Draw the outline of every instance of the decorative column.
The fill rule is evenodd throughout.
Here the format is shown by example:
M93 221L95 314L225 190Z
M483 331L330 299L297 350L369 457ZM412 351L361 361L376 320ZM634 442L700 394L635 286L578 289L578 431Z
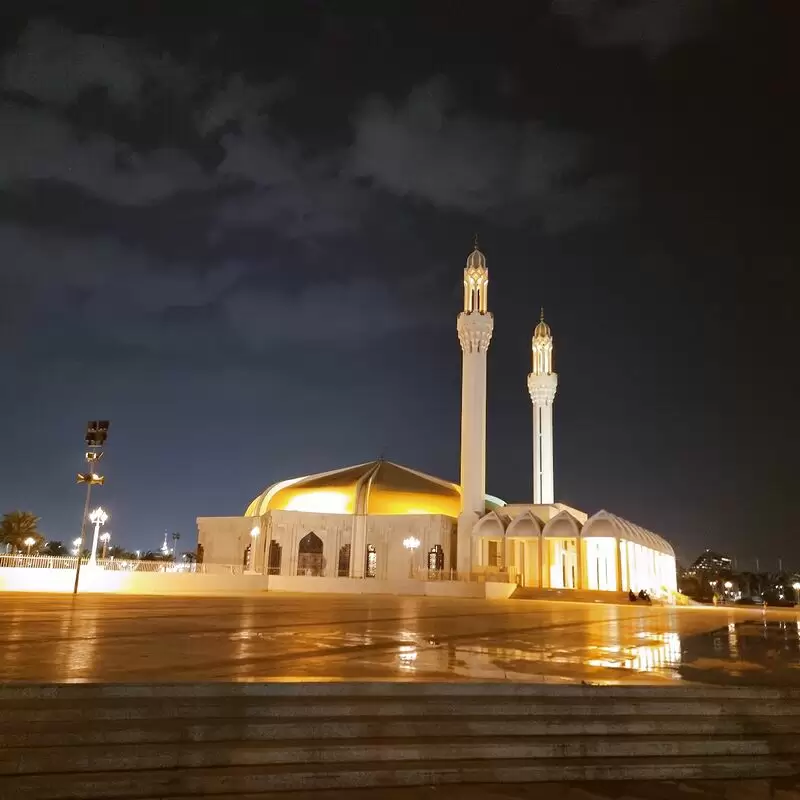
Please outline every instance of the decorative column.
M533 366L528 378L528 388L533 407L533 492L535 504L554 504L553 424L553 405L557 387L557 375L552 369L553 340L549 326L545 322L542 308L539 322L535 329L532 341Z
M468 258L464 272L464 309L457 318L457 330L462 352L461 465L461 512L458 520L457 537L457 569L459 579L469 580L472 566L471 532L476 522L485 512L485 473L487 390L487 354L493 330L493 316L488 310L488 271L484 254L478 248L476 239L475 248Z

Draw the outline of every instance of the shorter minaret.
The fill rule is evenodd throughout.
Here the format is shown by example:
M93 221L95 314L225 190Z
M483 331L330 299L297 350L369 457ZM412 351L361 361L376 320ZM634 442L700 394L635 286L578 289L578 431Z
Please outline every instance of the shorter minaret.
M461 463L461 492L462 506L457 528L457 570L460 579L469 579L471 573L472 529L477 521L485 512L485 472L487 396L487 355L493 331L493 315L488 310L488 289L489 275L484 254L479 250L476 236L474 249L468 257L464 271L464 307L457 319L457 332L462 351Z
M544 312L542 308L539 322L535 328L532 340L532 370L528 377L528 388L533 407L533 484L534 504L554 504L553 416L553 405L557 387L557 375L553 370L553 340L550 328L544 320Z

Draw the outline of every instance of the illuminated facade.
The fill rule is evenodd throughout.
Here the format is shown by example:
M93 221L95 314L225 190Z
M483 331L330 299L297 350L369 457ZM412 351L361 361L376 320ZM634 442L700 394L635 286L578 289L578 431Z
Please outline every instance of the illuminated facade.
M623 592L644 590L655 595L665 595L677 590L675 555L669 543L661 537L606 511L600 511L590 517L576 509L558 503L547 505L507 505L487 513L474 528L472 539L473 572L489 580L501 578L522 586L549 589L567 589Z
M676 590L675 555L665 539L603 510L592 516L554 501L554 450L553 407L558 380L553 368L553 337L542 313L532 335L532 364L527 383L533 410L533 503L509 505L485 494L486 464L487 357L495 323L487 305L489 276L485 256L475 244L463 272L463 308L456 321L462 357L460 485L383 460L273 483L252 501L242 517L198 517L199 555L207 564L229 565L273 577L360 579L350 584L352 592L365 590L361 579L405 581L412 577L433 580L448 578L464 582L502 583L547 589L648 592L662 595ZM292 591L313 591L310 583L291 583ZM402 591L400 584L385 585L385 591ZM333 584L316 582L333 591Z

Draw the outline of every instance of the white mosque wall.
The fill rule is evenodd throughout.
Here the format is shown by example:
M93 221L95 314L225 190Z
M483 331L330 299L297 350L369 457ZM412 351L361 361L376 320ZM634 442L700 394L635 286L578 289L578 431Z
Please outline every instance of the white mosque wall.
M254 525L254 519L243 517L198 517L197 521L198 535L198 543L203 549L203 562L212 564L243 565L245 553L252 540L251 531Z
M261 527L266 531L256 559L256 569L264 567L272 574L319 578L365 577L386 580L407 578L412 567L416 573L427 570L429 553L436 546L441 547L445 572L451 568L455 520L443 515L373 515L361 516L275 510L268 513ZM317 563L301 557L300 544L311 533L322 542L321 562ZM280 568L269 562L269 540L280 546ZM340 574L340 556L349 545L350 551L348 574ZM414 537L421 543L412 556L403 544L404 539ZM364 528L363 544L355 534L359 526Z

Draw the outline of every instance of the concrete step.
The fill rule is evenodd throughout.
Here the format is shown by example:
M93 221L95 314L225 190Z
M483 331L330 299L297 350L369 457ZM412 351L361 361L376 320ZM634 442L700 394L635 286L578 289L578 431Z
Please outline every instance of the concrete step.
M3 778L4 796L16 800L154 800L185 800L214 795L237 796L282 791L436 785L460 783L518 783L572 781L733 779L792 776L797 773L796 764L788 758L754 756L749 758L691 757L680 758L556 759L541 761L498 760L468 761L383 762L379 764L302 765L276 766L255 771L251 766L208 769L150 770L72 774L22 775Z
M510 599L545 600L551 601L558 600L576 602L627 604L630 602L627 592L565 589L545 589L533 587L517 587L511 595Z
M433 698L457 698L461 701L491 697L535 700L543 698L608 700L615 698L634 699L638 698L675 700L693 698L737 701L743 699L800 701L800 689L753 687L720 687L697 685L662 686L658 685L630 686L626 685L548 684L501 682L475 683L374 682L263 683L231 683L85 684L0 684L0 702L34 700L84 701L88 696L95 700L136 700L169 698L198 700L202 698L259 698L303 702L310 698L334 700L345 698L383 698L391 700Z
M262 723L228 717L204 717L202 722L180 719L150 720L105 720L90 726L83 722L25 722L0 724L0 747L49 747L82 745L149 744L188 742L242 742L308 740L333 740L417 737L438 738L496 736L660 736L681 735L690 732L694 735L800 735L800 716L728 717L705 717L675 716L660 718L626 716L543 718L524 716L497 717L493 716L454 718L450 717L358 718L287 719Z
M288 702L268 698L192 699L175 698L147 699L122 698L116 701L100 698L82 701L2 701L2 723L39 722L95 722L115 720L193 719L222 718L286 720L290 719L430 716L435 717L497 717L516 716L568 718L584 718L633 715L659 718L677 716L718 717L753 716L753 703L745 698L725 699L708 699L683 697L641 699L636 696L622 703L616 698L533 698L519 699L490 696L481 698L432 700L424 697L413 699L348 697L337 700L325 698ZM794 699L778 700L762 699L758 704L758 716L800 716L800 702Z
M800 740L793 736L755 737L718 736L711 738L705 736L593 737L571 736L537 737L467 737L445 741L438 739L405 739L383 738L379 740L352 739L345 742L320 740L297 742L228 743L221 748L218 743L196 743L25 748L4 748L0 753L0 774L98 772L102 771L205 768L240 766L264 767L313 764L321 765L362 764L397 762L512 760L588 758L604 759L715 756L741 757L790 755L800 752Z

